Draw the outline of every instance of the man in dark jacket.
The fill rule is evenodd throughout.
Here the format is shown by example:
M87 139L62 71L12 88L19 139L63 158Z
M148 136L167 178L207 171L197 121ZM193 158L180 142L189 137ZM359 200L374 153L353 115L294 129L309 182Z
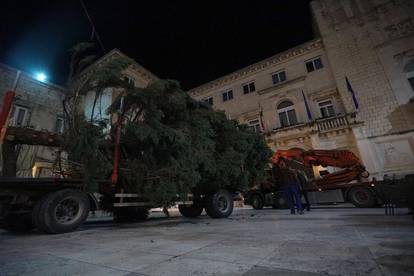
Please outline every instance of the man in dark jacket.
M297 172L299 173L296 174L298 179L301 191L305 200L305 204L307 212L308 211L310 211L310 203L307 192L306 188L307 184L307 180L305 176L301 173Z
M295 214L295 202L299 214L303 214L303 210L301 198L300 187L296 176L294 172L288 168L284 159L280 159L278 164L280 176L280 182L285 194L287 200L288 206L291 210L291 214Z

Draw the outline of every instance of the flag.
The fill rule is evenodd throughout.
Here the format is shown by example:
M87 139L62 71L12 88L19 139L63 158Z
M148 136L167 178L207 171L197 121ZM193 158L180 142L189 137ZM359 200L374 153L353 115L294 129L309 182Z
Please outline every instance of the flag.
M305 95L302 89L302 93L304 101L307 114L308 120L311 121L312 121L312 116L307 100Z
M260 112L259 116L261 127L263 132L265 132L265 127L263 119L263 109L259 104L260 108Z
M355 93L346 75L345 78L348 91L352 94L352 98L354 103L354 105L357 111L359 108L359 104L356 97Z

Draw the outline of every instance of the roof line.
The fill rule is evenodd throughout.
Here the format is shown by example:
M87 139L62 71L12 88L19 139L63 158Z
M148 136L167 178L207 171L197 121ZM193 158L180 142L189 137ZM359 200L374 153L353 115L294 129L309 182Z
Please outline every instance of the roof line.
M254 63L237 70L227 74L218 78L205 83L193 88L188 90L190 94L198 92L198 90L208 89L208 85L209 86L220 81L223 81L230 76L235 76L235 78L239 78L236 75L254 68L261 64L266 63L277 58L297 49L299 49L306 45L314 43L322 43L322 41L320 37L316 38L301 44L288 49L271 56L267 58Z
M112 50L105 54L100 57L91 64L81 71L74 76L74 79L76 79L88 72L97 65L104 61L106 58L114 54L118 54L124 57L131 59L134 63L134 64L138 66L142 69L150 76L155 79L159 78L153 73L141 65L136 61L132 58L125 54L120 50L116 48L113 48Z
M19 71L25 76L31 80L40 84L44 86L48 86L59 89L65 91L68 89L65 86L53 83L49 81L40 81L33 77L33 74L30 73L15 67L8 65L4 63L0 62L0 67L2 67L8 70L13 71Z

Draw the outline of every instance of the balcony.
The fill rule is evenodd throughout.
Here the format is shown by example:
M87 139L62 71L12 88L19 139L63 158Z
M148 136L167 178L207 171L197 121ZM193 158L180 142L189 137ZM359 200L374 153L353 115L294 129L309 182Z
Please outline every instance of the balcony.
M290 126L277 128L270 131L265 134L269 136L272 135L277 135L278 137L295 136L300 136L306 133L326 133L332 131L344 129L348 129L361 124L361 122L357 122L355 117L355 113L348 114L339 114L335 117L323 118L317 119L310 122L304 123L300 123Z
M324 118L315 120L313 124L316 124L316 130L319 132L323 132L345 128L347 128L356 123L354 114L341 114L343 115L338 115L334 117Z

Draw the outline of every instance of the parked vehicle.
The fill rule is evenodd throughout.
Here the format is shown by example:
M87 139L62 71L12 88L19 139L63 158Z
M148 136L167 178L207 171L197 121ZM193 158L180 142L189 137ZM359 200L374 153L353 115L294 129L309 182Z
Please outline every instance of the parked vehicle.
M111 177L107 176L94 180L98 186L97 192L85 189L84 177L76 177L74 173L67 175L62 173L53 178L32 178L0 177L0 222L3 228L14 231L25 230L36 228L41 231L52 234L69 232L74 230L82 224L88 216L89 212L102 208L112 212L116 221L136 221L146 219L150 208L163 207L160 203L155 203L146 193L138 193L134 190L125 188L125 185L119 185L118 176L124 174L118 166L120 155L120 136L122 123L120 119L115 127L115 139L110 139L108 143L116 143L107 147L113 149L109 158L113 157L113 172ZM175 198L169 198L168 203L178 204L180 212L183 216L193 218L198 216L205 210L208 216L215 218L224 218L230 216L233 210L233 198L237 193L237 185L230 187L204 185L203 187L195 187L183 192ZM15 170L15 164L16 158L10 158L16 146L24 144L46 146L60 148L62 143L62 135L27 128L7 127L7 117L10 112L13 98L13 91L6 96L0 115L0 127L4 135L3 152L3 158L6 151L8 160L3 165L8 167L11 171ZM163 176L152 176L141 180L146 184L155 186L159 184ZM81 168L80 175L85 174L85 168ZM245 135L256 135L250 132ZM223 114L218 115L226 118Z
M63 233L73 231L85 221L90 211L102 209L113 211L115 221L126 222L143 220L147 218L149 209L163 206L153 204L144 194L131 193L118 188L115 183L108 179L96 180L99 186L98 193L84 191L83 179L57 177L53 178L31 178L1 177L0 182L0 218L2 218L2 227L14 231L29 230L34 228L47 233ZM220 189L218 190L208 190L192 194L190 190L185 196L177 196L175 204L178 204L180 213L185 217L194 218L199 216L205 210L208 215L213 218L224 218L230 216L233 210L233 198L237 193L231 190ZM29 129L30 134L44 137L47 145L51 146L56 139L56 135ZM146 179L153 185L157 185L158 177ZM9 133L14 133L12 128Z
M268 170L268 178L266 182L252 189L245 194L245 203L251 205L256 209L260 209L266 206L271 206L275 208L287 208L287 202L283 191L281 188L281 184L277 177L277 163L283 158L290 168L298 172L303 178L307 180L303 188L307 193L311 203L330 203L349 202L353 204L357 207L373 207L382 202L376 190L377 182L364 180L369 175L365 168L359 160L352 152L344 150L315 150L305 151L298 149L278 150L272 158L272 164L276 170ZM332 173L327 173L319 178L315 178L312 169L313 166L330 166L343 168L342 170Z

